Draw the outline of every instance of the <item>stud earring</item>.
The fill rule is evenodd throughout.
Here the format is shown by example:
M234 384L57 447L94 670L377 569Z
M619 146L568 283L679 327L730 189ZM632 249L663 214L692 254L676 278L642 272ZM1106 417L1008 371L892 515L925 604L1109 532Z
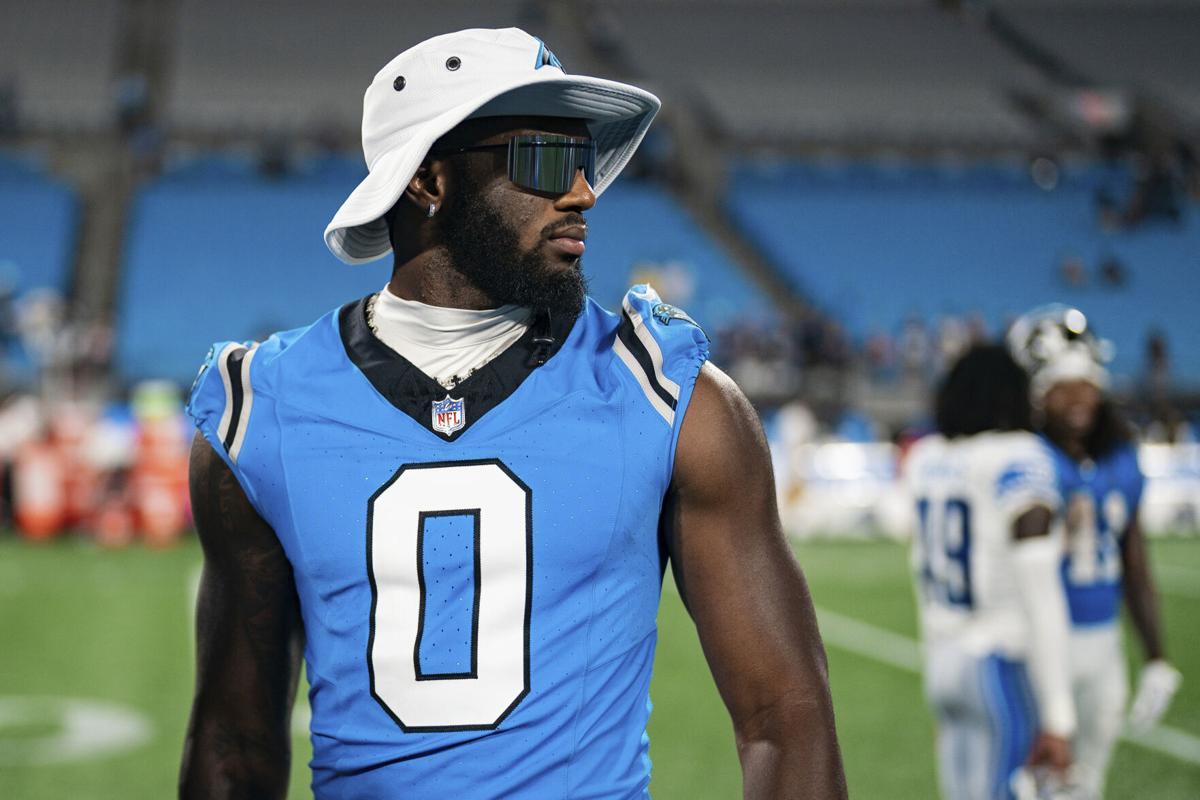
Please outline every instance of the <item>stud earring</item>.
M432 218L435 214L437 210L436 204L430 203L428 208L427 215L428 218Z

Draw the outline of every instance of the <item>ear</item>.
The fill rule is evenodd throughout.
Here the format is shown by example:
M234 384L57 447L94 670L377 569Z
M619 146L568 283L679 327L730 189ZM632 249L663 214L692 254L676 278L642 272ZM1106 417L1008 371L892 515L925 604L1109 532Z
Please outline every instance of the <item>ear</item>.
M424 161L409 182L403 195L416 206L424 214L431 204L439 208L442 206L446 197L448 172L446 162L438 159Z

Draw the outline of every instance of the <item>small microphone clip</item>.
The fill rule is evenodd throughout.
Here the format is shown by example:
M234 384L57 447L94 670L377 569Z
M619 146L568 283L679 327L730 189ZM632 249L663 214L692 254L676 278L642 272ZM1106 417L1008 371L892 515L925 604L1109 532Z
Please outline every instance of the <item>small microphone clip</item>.
M553 348L557 342L551 331L551 322L550 313L547 309L539 313L535 322L536 332L532 340L534 347L532 358L535 366L543 366L548 359Z

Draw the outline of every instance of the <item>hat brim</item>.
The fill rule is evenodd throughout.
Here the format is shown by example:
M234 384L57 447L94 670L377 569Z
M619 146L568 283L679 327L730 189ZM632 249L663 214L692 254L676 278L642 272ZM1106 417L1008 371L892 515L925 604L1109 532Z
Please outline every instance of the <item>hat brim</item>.
M336 257L348 264L369 263L385 256L392 250L384 215L397 201L435 141L464 120L474 116L528 115L579 118L586 120L597 145L595 194L600 195L615 179L634 154L660 106L660 100L652 94L634 86L592 77L561 75L500 86L427 122L408 142L379 156L367 176L351 193L325 229L325 244Z

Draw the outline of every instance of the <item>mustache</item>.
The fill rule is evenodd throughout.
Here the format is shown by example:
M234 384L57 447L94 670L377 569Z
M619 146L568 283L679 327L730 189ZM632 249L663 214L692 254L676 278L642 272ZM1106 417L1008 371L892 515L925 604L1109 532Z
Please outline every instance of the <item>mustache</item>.
M559 231L576 226L583 226L587 224L583 214L576 212L570 212L564 218L559 220L544 227L541 232L541 238L554 238L553 234Z

